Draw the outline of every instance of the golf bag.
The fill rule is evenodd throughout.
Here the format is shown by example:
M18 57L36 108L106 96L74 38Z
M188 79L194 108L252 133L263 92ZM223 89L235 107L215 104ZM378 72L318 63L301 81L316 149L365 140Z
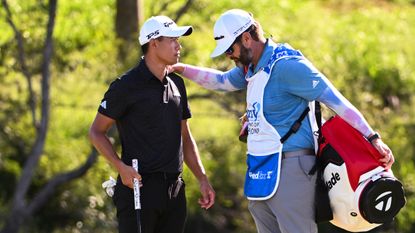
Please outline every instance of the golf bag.
M330 222L336 226L352 232L368 231L384 223L392 221L395 216L406 203L403 187L400 181L395 178L391 170L385 170L379 161L381 155L363 136L363 135L338 116L335 116L324 123L321 128L319 143L318 161L322 179L328 191L333 218Z

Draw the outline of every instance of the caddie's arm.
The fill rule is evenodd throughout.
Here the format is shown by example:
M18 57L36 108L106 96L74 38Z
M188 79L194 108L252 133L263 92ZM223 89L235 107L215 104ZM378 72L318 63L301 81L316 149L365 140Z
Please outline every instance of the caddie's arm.
M133 189L133 178L137 178L141 182L141 177L132 167L125 164L123 162L115 151L107 135L106 134L110 127L114 124L114 120L98 112L90 128L89 133L89 138L91 142L100 153L107 159L110 164L114 166L120 175L122 180L123 184Z
M234 91L246 88L247 83L245 80L243 72L238 66L226 72L224 72L214 69L202 67L194 66L182 63L178 63L171 66L173 72L179 73L186 78L191 80L195 82L201 86L207 89L219 91Z
M376 138L371 137L377 133L369 126L369 125L359 110L354 106L336 89L330 84L316 100L323 103L338 114L340 116L347 122L369 139L374 138L370 142L380 153L383 157L379 160L383 165L386 169L390 169L395 160L392 152L390 148L382 141L380 137Z

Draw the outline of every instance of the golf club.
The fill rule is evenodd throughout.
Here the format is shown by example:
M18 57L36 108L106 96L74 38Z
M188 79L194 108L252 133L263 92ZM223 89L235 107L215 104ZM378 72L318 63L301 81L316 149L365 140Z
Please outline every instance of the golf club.
M138 229L138 233L141 233L141 226L140 213L141 207L140 196L140 192L139 183L138 179L134 178L133 182L134 184L134 203L136 212L137 224ZM137 159L133 159L132 161L132 165L136 172L138 172L138 161Z

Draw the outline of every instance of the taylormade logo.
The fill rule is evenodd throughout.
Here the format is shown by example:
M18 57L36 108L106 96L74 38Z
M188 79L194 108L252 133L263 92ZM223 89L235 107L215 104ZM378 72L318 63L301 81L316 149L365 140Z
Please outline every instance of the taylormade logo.
M336 185L339 180L340 182L340 177L339 173L335 172L337 173L331 173L332 177L327 181L325 182L327 187L328 187L329 191L330 190Z
M375 203L375 208L380 211L386 212L390 209L392 202L392 192L390 191L388 191L381 194L376 198Z
M171 27L169 26L173 24L173 22L165 22L164 25L164 27Z

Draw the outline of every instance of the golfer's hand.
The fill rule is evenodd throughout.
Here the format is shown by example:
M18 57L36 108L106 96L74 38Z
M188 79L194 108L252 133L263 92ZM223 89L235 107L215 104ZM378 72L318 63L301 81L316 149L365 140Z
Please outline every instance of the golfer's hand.
M200 204L201 208L208 209L212 206L213 206L215 199L215 192L214 190L207 179L207 178L200 181L200 187L201 195L202 195L199 199L198 203Z
M395 160L392 152L390 148L379 138L372 141L372 145L378 150L383 157L382 156L379 160L379 162L381 162L386 169L390 169Z
M141 175L136 172L132 166L129 166L124 164L121 168L118 169L123 184L133 189L133 180L134 178L138 179L141 188L141 185L142 187L141 180L142 180Z

